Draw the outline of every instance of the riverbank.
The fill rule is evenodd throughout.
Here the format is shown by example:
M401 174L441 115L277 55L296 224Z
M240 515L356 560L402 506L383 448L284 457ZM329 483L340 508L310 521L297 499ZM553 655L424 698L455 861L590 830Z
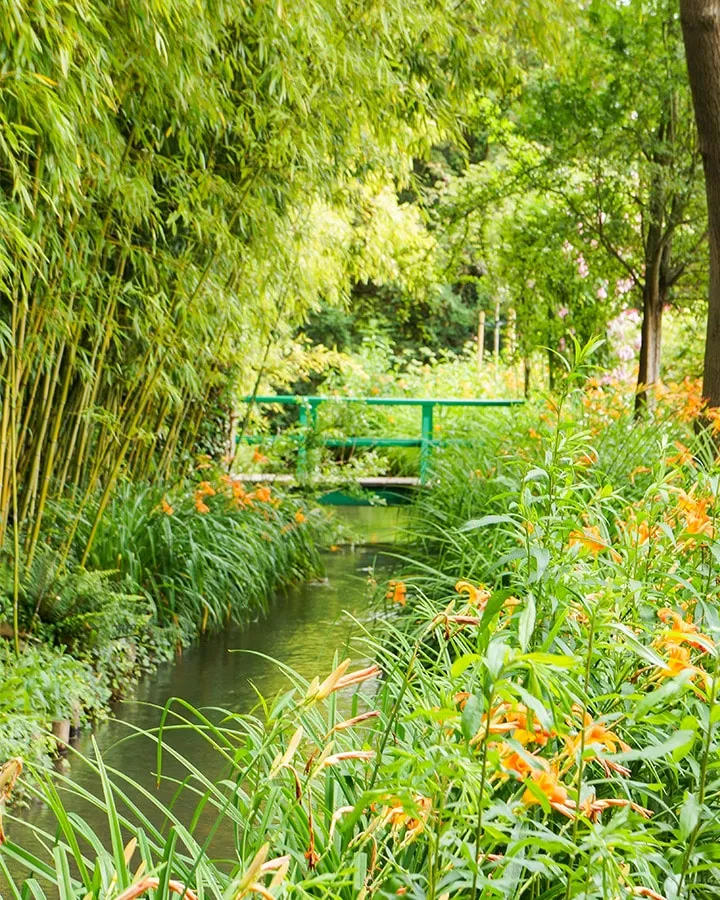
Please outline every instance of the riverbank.
M204 636L249 621L263 611L277 591L322 572L318 547L329 542L331 532L326 512L299 498L287 496L267 487L249 490L229 478L205 476L202 480L164 492L141 486L123 486L106 511L85 565L62 561L60 551L50 544L21 579L16 608L20 632L17 654L13 639L12 564L4 562L8 590L0 600L0 624L7 639L0 641L0 760L19 755L33 765L47 765L57 746L53 731L64 741L70 728L86 728L105 717L110 703L126 695L136 681ZM61 529L71 517L71 510L58 510L56 526ZM76 532L77 547L86 545L86 525L82 522Z
M156 791L157 748L152 736L156 732L164 705L173 698L204 711L213 721L221 722L223 715L212 710L228 709L239 715L249 715L258 705L258 697L272 698L288 688L288 669L309 680L319 668L333 668L335 654L350 655L358 665L364 665L370 650L363 647L363 635L374 633L384 620L384 610L372 602L377 594L377 581L382 581L391 566L392 542L404 516L402 509L378 507L347 507L337 511L343 528L356 541L322 553L323 576L281 590L268 605L268 610L244 626L232 626L216 634L203 636L177 658L159 665L153 673L141 679L130 698L114 705L111 719L73 741L66 765L76 788L95 795L102 790L95 771L79 757L95 757L96 747L106 766L123 771L123 775L168 804L175 790L169 781ZM193 762L211 778L223 778L223 763L212 746L181 730L165 733L169 752L188 753L192 746ZM28 827L52 830L54 812L45 802L33 802L12 821L12 837L23 844ZM77 795L67 802L89 822L96 833L102 834L108 825L102 812L79 800ZM181 795L174 810L181 819L192 816L191 804ZM165 772L182 773L168 756ZM145 814L153 818L152 805L145 805ZM217 852L230 853L230 845L222 845Z

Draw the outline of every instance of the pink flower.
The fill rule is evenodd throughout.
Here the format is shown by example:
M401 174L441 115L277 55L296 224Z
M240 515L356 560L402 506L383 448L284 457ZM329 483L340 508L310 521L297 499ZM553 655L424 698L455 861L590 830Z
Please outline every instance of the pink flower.
M558 317L562 319L564 319L569 313L569 309L566 307L561 307L557 312Z
M581 254L576 258L578 273L582 279L589 275L589 268L587 262Z
M608 295L607 290L604 284L600 286L597 292L597 298L601 300L607 299Z

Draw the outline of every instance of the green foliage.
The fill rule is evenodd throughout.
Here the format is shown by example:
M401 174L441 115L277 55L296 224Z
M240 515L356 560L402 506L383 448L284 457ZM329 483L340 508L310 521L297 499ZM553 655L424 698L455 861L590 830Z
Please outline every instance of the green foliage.
M69 11L56 0L45 0L26 9L10 4L0 29L0 226L7 237L0 259L0 322L7 352L0 373L2 408L0 528L16 522L33 559L50 499L70 494L95 507L99 519L121 474L166 477L178 461L185 466L197 448L219 450L238 383L246 391L266 365L284 356L284 342L314 303L341 298L348 278L343 246L354 215L368 215L367 231L358 233L351 271L359 278L387 279L396 262L389 248L392 228L405 226L402 284L421 282L423 245L415 211L403 213L385 186L391 178L405 179L412 158L455 127L484 39L470 29L480 14L490 35L507 24L503 15L490 16L480 5L393 2L366 9L330 2L194 3L178 0L153 6L133 1L118 11L112 3L83 3ZM8 475L17 472L17 510ZM217 423L207 433L209 400ZM69 526L67 554L80 519ZM88 529L85 557L98 528Z
M55 743L49 732L51 721L80 717L83 721L102 714L110 695L101 677L94 673L90 665L60 650L44 645L29 644L18 658L7 641L0 641L0 715L3 725L0 735L0 755L4 759L20 755L31 761L46 763L50 754L55 748Z
M19 622L23 647L16 657L9 643L0 638L0 717L3 723L2 758L17 755L42 761L55 745L47 733L51 720L81 716L83 721L99 717L109 699L125 697L132 684L205 630L216 630L231 622L243 623L263 609L274 592L321 569L316 543L325 532L326 519L319 509L310 511L304 502L277 497L266 487L265 501L217 479L215 496L204 494L208 481L167 494L175 505L172 509L160 490L124 484L103 519L87 568L63 565L56 550L49 547L37 554L20 582ZM7 635L12 618L13 576L11 563L1 568L0 634ZM63 503L54 510L53 528L62 534L75 511ZM85 546L92 516L78 529L78 548Z
M315 541L322 535L326 520L320 509L309 510L305 502L283 496L267 486L251 491L227 478L210 475L209 479L164 494L157 489L123 485L109 507L88 563L100 571L115 565L119 577L143 594L152 621L163 626L177 624L185 635L194 635L198 629L216 631L230 622L243 622L264 608L269 598L279 589L321 569ZM79 534L80 546L85 537Z

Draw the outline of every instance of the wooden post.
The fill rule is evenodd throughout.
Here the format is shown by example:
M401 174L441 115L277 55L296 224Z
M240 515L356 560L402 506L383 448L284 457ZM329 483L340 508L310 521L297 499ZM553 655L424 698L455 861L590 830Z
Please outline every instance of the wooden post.
M516 324L517 316L515 308L511 308L508 312L507 345L508 351L508 355L511 360L514 358L516 351Z
M494 340L494 356L496 371L499 367L500 343L500 299L498 298L495 304Z
M477 369L479 373L483 365L485 330L485 322L486 314L484 310L480 310L479 315L477 337Z

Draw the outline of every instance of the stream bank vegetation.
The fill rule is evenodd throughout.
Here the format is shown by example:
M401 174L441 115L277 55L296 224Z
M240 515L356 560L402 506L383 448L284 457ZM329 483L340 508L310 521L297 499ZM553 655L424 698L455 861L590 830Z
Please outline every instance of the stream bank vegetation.
M85 569L64 566L60 546L49 539L20 580L15 604L13 600L11 561L4 559L0 569L5 591L0 596L0 621L17 621L19 654L10 640L0 641L0 757L21 756L40 764L56 749L50 723L66 721L77 727L105 715L108 702L124 697L134 681L202 635L242 622L262 612L277 591L322 571L317 545L328 541L329 527L326 515L300 498L284 496L271 486L245 487L239 480L204 467L195 480L166 490L127 483L120 486L104 515ZM68 529L69 508L59 504L54 510L50 532L60 542ZM91 516L79 524L76 540L83 546L92 524Z
M548 402L526 409L524 427L509 435L500 428L473 452L449 449L436 468L439 486L422 500L414 536L419 552L396 577L386 599L396 611L377 636L361 641L367 667L342 662L309 683L287 669L288 688L244 715L228 709L220 722L173 700L159 716L157 769L161 781L171 760L184 770L177 788L198 807L189 823L141 787L142 805L124 772L89 759L105 787L93 803L106 811L111 839L103 844L76 815L67 816L62 801L82 792L71 780L41 774L32 790L48 799L57 821L57 833L32 837L26 824L6 816L7 840L0 859L6 878L17 865L29 874L37 898L58 883L67 895L138 897L151 889L187 896L464 897L703 898L717 892L718 675L717 526L718 469L715 440L695 426L704 407L697 385L688 382L665 390L652 423L635 422L632 399L588 370L587 348L576 347L577 361ZM200 736L214 748L225 775L213 780L183 755L184 733Z

